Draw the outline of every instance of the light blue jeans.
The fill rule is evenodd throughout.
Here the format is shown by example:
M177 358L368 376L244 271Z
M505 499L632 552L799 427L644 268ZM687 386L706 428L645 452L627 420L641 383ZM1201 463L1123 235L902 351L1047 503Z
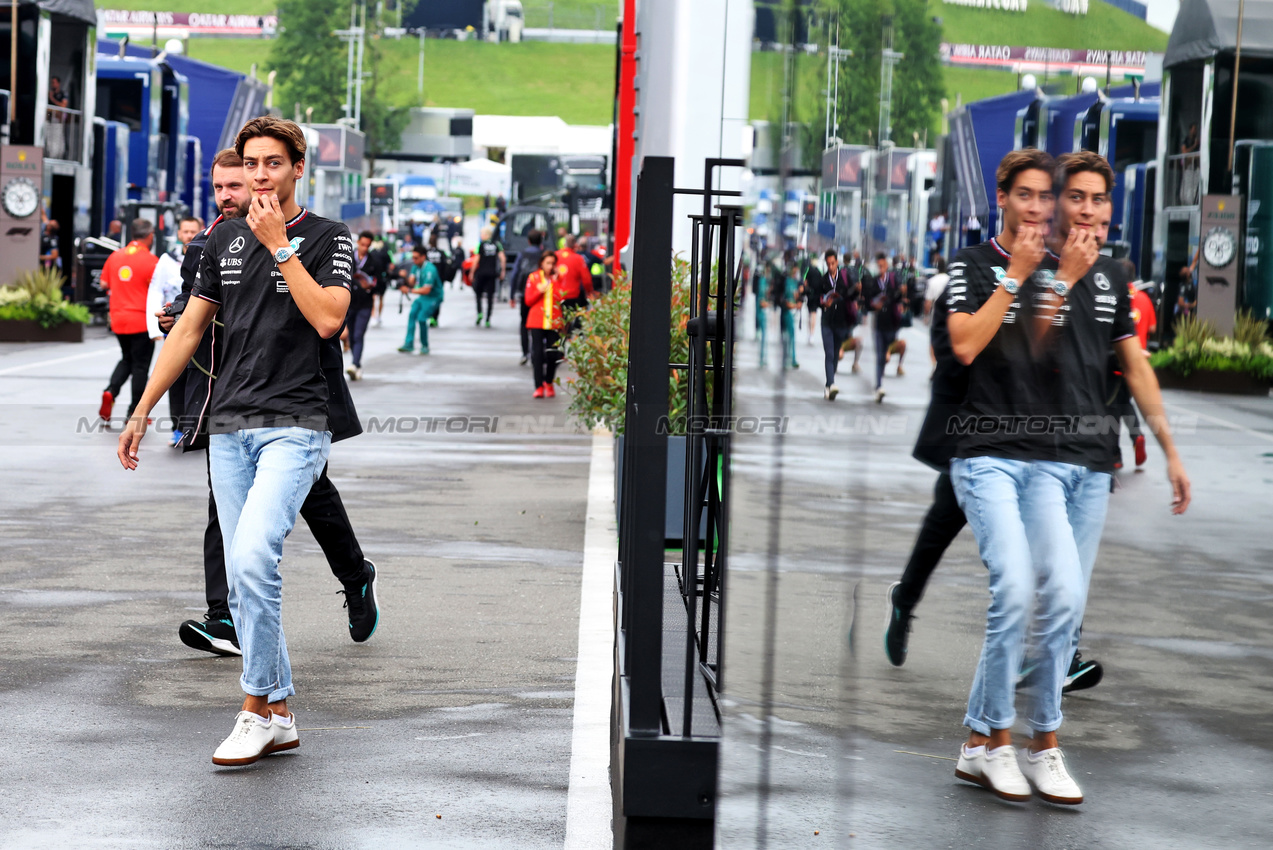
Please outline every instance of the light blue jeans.
M294 526L298 512L325 465L330 451L330 432L296 427L246 429L226 434L211 434L209 444L210 475L225 548L225 561L229 591L228 603L243 654L242 689L249 695L267 696L273 703L295 694L281 618L281 575L279 569L283 542Z
M1025 659L1027 625L1030 629L1031 700L1027 723L1035 732L1053 732L1062 724L1061 691L1077 641L1108 502L1111 475L1064 463L982 457L952 460L951 476L957 498L976 538L982 559L989 572L991 600L987 616L985 639L972 686L964 725L985 736L993 730L1011 728L1016 718L1014 699L1016 680Z

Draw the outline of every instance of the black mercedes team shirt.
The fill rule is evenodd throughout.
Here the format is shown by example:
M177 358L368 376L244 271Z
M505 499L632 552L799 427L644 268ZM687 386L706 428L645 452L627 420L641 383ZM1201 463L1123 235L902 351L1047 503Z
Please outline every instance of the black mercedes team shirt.
M1039 356L1051 371L1050 402L1065 427L1054 428L1056 458L1060 461L1110 473L1117 456L1117 411L1111 409L1112 400L1108 391L1108 364L1113 343L1135 336L1127 277L1112 258L1101 256L1085 276L1073 286L1054 318L1051 332L1042 344Z
M1049 253L1030 279L1023 282L994 337L968 367L966 396L958 414L947 422L948 432L954 441L954 458L968 458L986 456L1020 460L1055 460L1055 443L1047 423L1052 410L1048 404L1049 369L1036 358L1030 339L1031 295L1051 282L1057 259ZM1010 264L1011 255L995 239L959 250L949 266L948 313L975 314L996 291Z
M218 358L220 365L208 423L209 434L264 427L299 427L329 431L327 385L320 368L321 337L300 311L277 264L243 219L225 220L208 236L192 295L219 304L217 319L223 323L224 351ZM287 224L287 234L301 264L320 286L351 288L354 247L347 226L303 211Z

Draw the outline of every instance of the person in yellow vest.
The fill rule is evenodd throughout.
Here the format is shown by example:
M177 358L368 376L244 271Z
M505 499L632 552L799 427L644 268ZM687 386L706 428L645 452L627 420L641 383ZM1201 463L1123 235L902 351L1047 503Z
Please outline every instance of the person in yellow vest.
M525 288L525 299L528 309L526 324L530 334L530 343L533 378L535 385L534 398L550 398L554 396L553 382L560 353L557 348L564 325L563 304L563 279L556 273L558 259L555 253L545 252L540 260L538 269L530 274Z

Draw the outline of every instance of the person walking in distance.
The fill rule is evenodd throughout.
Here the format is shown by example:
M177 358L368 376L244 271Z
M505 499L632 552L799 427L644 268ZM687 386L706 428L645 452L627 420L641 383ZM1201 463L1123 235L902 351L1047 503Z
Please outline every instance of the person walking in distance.
M494 240L494 229L487 225L481 232L481 240L478 245L472 285L477 305L476 325L490 327L494 300L498 281L504 277L506 272L506 257L502 244ZM486 305L484 320L482 305L484 297Z
M594 293L593 278L586 261L577 249L579 241L575 235L567 233L564 237L562 248L557 251L558 262L557 269L562 280L563 308L567 310L576 310L585 308Z
M850 284L847 273L839 267L839 257L834 249L828 249L824 255L827 270L823 272L812 266L805 278L805 285L809 293L809 304L818 304L823 314L822 329L821 333L825 358L825 376L824 399L834 400L840 391L834 381L843 346L851 337L857 318L858 289Z
M403 353L413 353L416 330L418 325L421 341L420 354L425 355L430 353L428 327L443 299L441 279L434 264L428 261L426 247L416 246L412 253L412 264L404 290L415 296L408 317L405 343L397 350Z
M528 276L525 293L525 299L528 306L526 325L530 332L532 374L535 387L533 398L551 398L555 396L553 383L560 354L557 348L564 325L561 276L557 274L557 254L546 251L541 258L538 269Z
M881 252L876 255L877 275L863 285L863 295L873 316L873 339L876 357L875 382L875 402L881 403L885 395L882 385L883 374L893 345L896 341L901 322L901 315L907 304L905 288L895 272L890 268L887 256Z
M349 345L351 363L346 372L351 380L359 380L362 376L361 363L367 329L371 320L375 303L375 293L382 270L378 256L370 250L374 236L369 230L359 233L354 258L353 283L348 315L342 337Z
M153 223L139 217L131 223L131 242L109 255L100 275L101 288L109 292L109 312L110 328L120 345L121 356L101 397L98 416L109 422L114 401L131 375L131 397L128 413L131 417L141 398L146 385L155 343L148 334L146 305L150 281L159 259L150 251L153 244Z
M354 251L348 228L299 208L294 186L304 173L306 141L298 124L282 119L261 116L246 123L235 140L253 196L246 219L227 220L213 230L204 248L193 295L162 352L154 375L119 441L118 457L125 469L137 470L147 414L184 367L215 315L223 325L224 353L208 418L211 477L225 542L230 607L243 652L242 688L246 695L231 732L212 755L215 765L245 765L278 751L299 746L298 729L286 701L295 694L281 616L281 544L294 525L298 511L326 463L332 436L321 359L321 342L338 334L348 310Z
M428 262L434 266L444 287L438 291L438 300L432 317L429 321L430 327L438 327L440 320L440 310L444 296L445 284L450 281L454 273L450 256L438 243L438 231L436 227L430 232L425 255Z
M529 307L525 299L527 279L539 268L539 262L543 254L543 246L544 232L533 228L527 235L528 244L517 256L511 274L512 292L520 308L519 333L522 353L520 364L527 365L530 357L530 332L527 322Z
M333 574L344 588L349 637L357 643L369 640L380 620L374 590L377 568L363 554L338 492L325 467L299 510L323 552ZM241 656L237 633L229 608L229 593L223 540L209 469L208 519L204 535L204 570L207 611L202 620L185 620L177 631L182 642L192 649L224 656ZM225 220L245 217L252 199L240 157L234 149L224 149L214 157L210 178L221 215L187 244L181 268L182 292L157 318L162 331L168 334L182 313L192 291L205 243L212 230ZM219 327L208 328L182 376L186 379L185 415L182 421L184 451L207 450L208 438L205 416L224 346ZM333 444L363 432L342 372L343 356L337 339L325 339L320 354L321 369L328 389L328 410Z

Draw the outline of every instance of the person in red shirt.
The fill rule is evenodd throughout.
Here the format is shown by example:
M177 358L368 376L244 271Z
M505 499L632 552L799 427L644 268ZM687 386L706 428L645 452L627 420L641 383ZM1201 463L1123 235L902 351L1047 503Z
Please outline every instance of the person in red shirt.
M113 371L107 388L102 394L99 415L104 420L109 420L115 399L130 375L132 380L131 397L128 415L132 415L145 389L154 349L154 342L149 335L146 322L146 304L150 281L159 259L151 250L153 242L153 223L139 217L132 222L131 232L133 239L127 245L111 254L103 267L100 279L101 287L109 293L109 313L110 327L120 344L121 358Z
M576 236L568 233L563 238L563 247L557 252L558 269L561 279L563 306L568 308L586 306L594 291L592 277L587 261L576 251Z
M560 353L557 349L564 321L563 310L564 278L557 273L559 266L557 253L545 252L540 260L538 269L528 276L525 291L525 302L528 309L526 323L530 336L530 350L535 388L533 398L554 397L553 383Z

